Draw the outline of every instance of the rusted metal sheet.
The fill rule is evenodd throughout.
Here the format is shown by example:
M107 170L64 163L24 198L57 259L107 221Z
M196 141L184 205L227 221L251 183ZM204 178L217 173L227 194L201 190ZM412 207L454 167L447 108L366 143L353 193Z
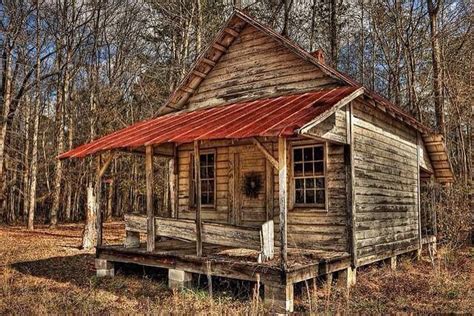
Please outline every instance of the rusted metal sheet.
M203 109L187 112L179 112L162 116L135 124L64 153L59 156L60 159L75 157L84 157L102 151L116 149L127 149L167 143L184 143L196 140L231 139L244 138L260 136L289 136L294 135L296 130L318 116L329 110L339 101L355 91L357 87L341 87L333 89L262 99Z

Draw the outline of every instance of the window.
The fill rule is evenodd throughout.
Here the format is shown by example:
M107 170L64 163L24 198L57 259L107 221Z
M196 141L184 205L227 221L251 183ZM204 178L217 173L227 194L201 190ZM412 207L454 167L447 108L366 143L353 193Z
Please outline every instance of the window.
M316 146L309 146L293 147L293 169L295 206L313 206L325 208L326 204L325 189L325 175L324 146L320 145Z
M200 200L202 206L213 206L215 199L215 153L211 152L212 153L200 153L200 171L201 193ZM196 194L197 190L194 186L195 182L194 163L194 155L191 155L191 174L192 182L190 198L190 202L191 206L196 206Z

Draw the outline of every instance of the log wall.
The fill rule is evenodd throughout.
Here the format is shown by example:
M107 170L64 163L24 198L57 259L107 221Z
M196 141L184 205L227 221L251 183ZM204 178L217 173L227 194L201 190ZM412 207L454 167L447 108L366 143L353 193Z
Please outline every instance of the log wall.
M373 109L359 102L354 102L353 119L354 147L355 182L355 197L356 209L355 230L358 264L360 265L376 261L412 249L416 249L418 245L418 186L417 135L415 131L384 113Z

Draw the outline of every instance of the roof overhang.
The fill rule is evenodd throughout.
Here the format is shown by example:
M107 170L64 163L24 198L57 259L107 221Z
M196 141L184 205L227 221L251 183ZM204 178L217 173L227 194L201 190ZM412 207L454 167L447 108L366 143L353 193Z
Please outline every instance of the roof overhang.
M173 113L155 118L147 121L140 122L81 146L60 155L60 159L76 157L80 158L100 152L112 150L122 150L135 151L146 146L155 146L172 143L177 144L191 142L197 140L242 139L254 137L288 137L296 135L308 126L325 119L339 108L363 93L363 89L352 87L338 87L338 88L314 91L305 93L261 99L208 108Z
M422 136L424 144L434 170L434 174L436 181L444 185L454 182L455 178L453 173L446 146L442 135L438 134L423 134Z

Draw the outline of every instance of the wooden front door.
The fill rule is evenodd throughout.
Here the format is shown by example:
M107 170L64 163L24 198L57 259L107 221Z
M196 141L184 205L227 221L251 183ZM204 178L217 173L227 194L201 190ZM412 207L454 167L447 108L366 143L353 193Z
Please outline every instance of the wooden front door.
M273 205L274 201L273 186L274 177L273 172L273 168L257 147L253 145L242 145L240 146L233 146L229 151L231 169L229 180L229 199L230 203L229 208L229 223L244 226L259 226L269 219L273 218Z

